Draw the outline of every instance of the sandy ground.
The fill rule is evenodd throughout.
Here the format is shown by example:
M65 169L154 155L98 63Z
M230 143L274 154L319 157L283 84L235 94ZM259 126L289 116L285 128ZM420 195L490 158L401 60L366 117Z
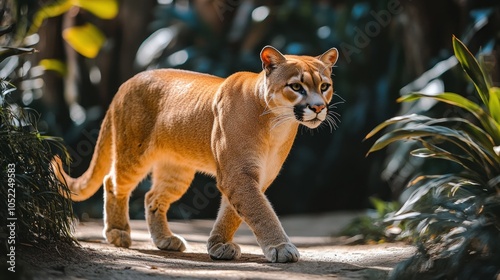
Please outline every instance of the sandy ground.
M22 250L21 257L29 268L35 279L218 279L386 279L389 272L397 263L411 256L415 252L413 247L403 244L395 243L389 244L349 246L346 238L331 238L356 215L351 213L332 213L319 215L286 217L281 219L284 227L301 254L299 263L277 264L267 262L251 233L245 225L236 234L235 241L241 245L242 258L236 261L212 261L207 254L205 246L213 221L209 220L197 220L170 222L171 230L187 239L189 246L183 253L158 250L150 240L145 221L135 220L131 222L133 243L130 249L117 248L106 243L102 236L102 221L91 221L79 223L76 229L76 235L81 247L76 249L58 248L49 251L26 247Z

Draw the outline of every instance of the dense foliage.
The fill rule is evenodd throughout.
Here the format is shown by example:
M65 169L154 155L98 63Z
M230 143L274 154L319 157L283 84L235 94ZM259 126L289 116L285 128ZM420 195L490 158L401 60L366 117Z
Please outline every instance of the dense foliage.
M0 129L0 139L1 147L0 151L1 168L0 179L2 186L0 193L0 208L5 210L0 213L0 220L5 221L9 218L16 218L16 238L21 242L72 241L71 227L72 221L72 202L60 194L60 190L69 194L68 188L57 180L49 164L52 157L51 144L60 144L60 140L41 135L36 129L37 114L26 109L11 106L1 97L0 99L3 103L0 109L1 124ZM5 96L6 82L3 80L1 94ZM7 235L6 228L2 227L1 232L2 239Z
M5 77L0 77L0 186L0 210L0 220L4 223L15 226L8 228L1 226L0 231L0 238L2 242L2 251L11 246L22 243L40 243L58 241L73 242L71 228L73 217L72 202L64 196L69 194L68 188L57 180L49 163L54 154L51 150L56 148L64 150L59 139L48 136L43 136L37 129L39 114L29 109L13 104L10 100L11 94L17 90ZM2 38L2 43L13 43L14 47L1 46L0 51L0 65L4 71L10 67L5 63L13 58L18 62L22 53L33 53L35 49L15 47L16 43L22 42L23 35L22 28L22 14L16 14L16 7L4 5L0 9L0 23L11 21L9 25L0 27L0 36L9 38ZM7 239L12 237L12 233L15 233L15 244Z
M467 98L459 94L447 92L438 94L414 93L401 97L399 101L410 101L423 98L430 98L465 110L470 114L442 117L432 117L416 114L412 114L393 118L376 127L367 137L368 138L390 125L397 124L397 128L388 131L376 141L369 152L377 151L396 141L414 140L421 143L421 147L410 152L413 156L429 159L437 159L453 162L456 171L443 174L422 174L410 182L408 187L413 191L401 209L392 215L386 221L405 221L408 236L418 243L418 254L398 266L392 275L392 279L493 279L499 273L500 251L500 89L492 86L491 79L484 65L480 65L461 41L454 37L453 44L455 55L466 74L473 82L479 98Z

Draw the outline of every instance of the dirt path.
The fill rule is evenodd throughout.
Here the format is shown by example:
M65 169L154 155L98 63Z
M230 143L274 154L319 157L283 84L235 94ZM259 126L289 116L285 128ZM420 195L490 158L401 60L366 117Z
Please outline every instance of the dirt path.
M37 279L215 279L386 279L389 272L398 262L412 255L414 251L412 247L402 244L363 245L351 246L342 245L347 241L341 238L330 238L331 234L336 232L352 218L354 214L339 213L282 218L283 225L294 243L299 247L301 259L298 263L284 264L274 264L266 261L252 234L247 227L242 227L238 232L235 239L241 246L243 257L236 261L213 261L208 257L205 246L213 221L198 220L182 222L171 222L172 230L186 239L189 244L187 250L182 253L157 250L150 240L145 221L131 221L133 245L128 249L118 248L105 243L101 234L103 226L101 221L92 221L81 223L77 226L76 235L82 247L76 250L58 249L53 252L41 251L34 248L23 250L23 258L29 267L33 267L32 273Z

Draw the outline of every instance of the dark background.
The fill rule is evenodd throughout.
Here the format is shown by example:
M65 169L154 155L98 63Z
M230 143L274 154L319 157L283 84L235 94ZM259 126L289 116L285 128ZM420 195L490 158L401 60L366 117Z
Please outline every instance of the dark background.
M99 18L87 10L75 7L62 15L46 19L38 31L39 38L34 47L39 51L25 70L43 59L57 59L65 64L67 72L45 71L37 76L36 71L26 71L28 81L44 81L21 86L14 99L20 104L34 108L41 114L39 129L49 134L63 137L73 158L71 173L75 177L87 169L103 115L119 85L136 73L146 69L172 67L209 73L224 77L241 70L259 72L261 68L259 53L263 46L270 44L287 54L319 55L331 47L337 47L341 54L333 78L337 95L332 102L346 100L336 111L342 115L339 128L331 133L328 129L309 130L301 129L283 170L267 193L279 215L370 208L368 197L374 196L387 200L397 199L410 175L388 172L385 150L365 157L373 140L362 141L366 134L379 123L405 110L395 101L407 84L406 90L420 90L430 83L411 84L426 71L453 55L451 44L452 33L463 40L475 54L486 48L495 54L492 58L498 58L499 6L496 1L453 0L429 1L386 0L382 1L311 1L286 0L276 1L242 0L140 0L121 0L117 17L107 20ZM169 217L182 219L214 217L220 200L213 179L197 176L192 187L181 200L171 207ZM96 58L86 58L69 46L62 36L63 29L89 22L94 24L106 35L106 41ZM102 217L102 190L88 201L74 204L78 216ZM447 84L442 90L470 90L460 71L452 67L439 78ZM147 178L134 192L131 202L131 218L143 218L143 197L149 185ZM447 107L436 107L442 111Z

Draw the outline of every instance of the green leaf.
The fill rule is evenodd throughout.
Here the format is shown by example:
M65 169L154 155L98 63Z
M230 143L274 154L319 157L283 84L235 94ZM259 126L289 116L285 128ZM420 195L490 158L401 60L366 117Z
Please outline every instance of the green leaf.
M492 87L490 88L489 89L489 95L490 97L488 106L490 114L494 120L498 123L500 123L500 88L496 87Z
M479 64L475 58L470 52L464 44L457 38L453 35L453 46L455 55L460 63L463 69L475 85L480 97L485 105L489 104L489 94L488 90L489 86L484 74Z
M15 55L17 55L27 53L34 53L37 51L33 48L17 48L5 47L1 47L0 50L0 62L1 62L8 57Z
M425 123L425 125L439 125L451 128L457 130L462 131L472 138L472 140L479 144L487 150L491 150L495 144L495 143L491 136L479 127L473 124L469 121L465 119L461 118L441 118L439 119L433 119Z
M493 149L488 149L483 147L467 134L457 130L442 126L436 126L416 125L394 130L383 135L375 142L368 152L369 153L385 148L388 145L396 141L413 139L433 144L445 141L453 144L477 163L483 165L487 172L491 169L500 169L500 158L494 153Z
M397 102L408 102L417 100L421 98L431 98L440 101L448 103L452 105L458 106L467 110L473 113L477 110L482 110L481 106L460 95L455 93L447 92L435 94L429 94L425 93L415 92L401 97L397 99Z
M417 157L427 158L432 157L437 157L435 156L439 155L429 149L425 148L419 148L419 149L412 150L410 154Z
M429 183L435 180L435 178L433 178L429 181L430 176L419 176L412 181L408 185L410 186L420 184L412 193L400 209L395 213L395 217L408 212L412 212L416 210L415 206L416 204L425 202L424 198L429 192L433 186L433 185Z
M437 198L441 196L445 196L445 201L449 200L449 194L451 194L452 190L457 184L462 185L466 184L481 187L468 179L456 174L444 174L442 175L436 175L420 176L411 181L408 185L408 187L416 187L412 194L410 196L394 217L396 217L405 213L417 211L423 213L431 213L433 208L436 207Z
M496 143L500 143L500 124L497 122L486 112L477 104L460 95L453 93L446 92L444 93L434 94L416 93L412 93L408 95L403 96L398 99L398 102L404 102L413 101L425 97L430 98L456 106L457 106L466 110L473 114L481 123L485 131L489 133Z
M402 124L410 122L427 121L432 120L432 118L425 116L415 114L411 114L411 115L400 116L394 117L380 124L365 136L364 140L365 140L372 137L379 132L388 126L394 124Z
M424 125L428 126L435 125L439 125L462 131L463 131L487 149L491 149L495 145L494 141L489 134L479 127L467 120L462 118L442 118L436 119L421 115L413 114L409 115L395 117L388 120L379 125L370 132L365 138L365 140L373 136L390 125L396 124L400 127L411 124L412 125Z
M378 216L378 217L382 218L384 216L388 213L396 211L399 207L399 204L396 202L387 202L381 199L374 197L370 197L369 199L371 203L374 207Z
M401 214L385 219L384 222L405 221L403 220L412 219L420 219L424 218L429 217L429 215L418 212L410 212L402 214Z
M485 169L483 163L477 161L473 158L469 156L464 156L447 150L429 142L425 141L421 141L425 148L415 150L410 153L415 156L428 157L445 160L457 163L470 172L474 177L479 178L487 177L489 175L485 173Z
M413 127L407 127L399 129L394 130L387 133L380 137L373 145L368 152L369 153L380 150L384 148L390 144L396 141L414 139L412 140L417 140L424 137L436 137L440 139L445 140L451 141L451 137L460 137L457 132L445 127L439 126L420 126L418 125Z

